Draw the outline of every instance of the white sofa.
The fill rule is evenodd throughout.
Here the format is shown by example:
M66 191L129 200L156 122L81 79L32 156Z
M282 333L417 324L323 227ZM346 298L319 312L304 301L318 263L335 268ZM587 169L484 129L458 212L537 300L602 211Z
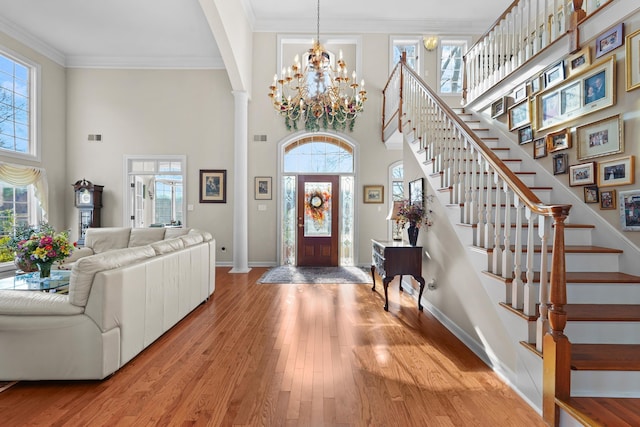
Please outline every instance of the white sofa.
M27 291L0 291L0 380L102 379L116 371L212 295L215 289L215 242L210 233L195 230L154 228L146 229L112 228L87 229L84 248L76 250L70 259L59 267L72 269L68 295Z

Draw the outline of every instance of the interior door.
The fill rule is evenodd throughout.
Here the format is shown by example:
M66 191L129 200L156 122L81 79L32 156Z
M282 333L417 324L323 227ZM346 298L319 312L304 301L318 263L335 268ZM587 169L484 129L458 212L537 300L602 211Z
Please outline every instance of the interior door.
M144 186L143 179L139 176L134 176L133 197L133 209L132 228L140 228L145 227L144 216L144 202L145 204L144 195Z
M297 266L338 266L339 254L338 224L339 200L339 176L331 175L299 175L298 180L297 199L298 225L297 248Z

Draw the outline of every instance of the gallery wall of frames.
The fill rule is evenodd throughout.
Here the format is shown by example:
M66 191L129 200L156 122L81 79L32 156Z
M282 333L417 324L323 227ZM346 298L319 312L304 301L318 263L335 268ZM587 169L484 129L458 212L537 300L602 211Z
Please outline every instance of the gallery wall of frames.
M625 150L624 120L621 112L606 115L606 110L615 105L618 81L616 67L624 66L625 92L631 92L640 88L640 29L626 35L624 23L620 23L603 32L592 42L583 46L576 52L551 65L506 96L502 96L491 104L491 115L493 119L506 118L509 130L514 133L519 144L530 144L534 160L550 156L554 175L568 174L569 186L583 188L585 203L598 204L601 210L619 210L622 231L640 231L640 189L632 189L635 182L635 153L639 144L637 135L630 135L629 149ZM575 153L576 163L570 165L568 152ZM617 49L624 52L624 57L619 62L616 54ZM605 111L598 115L590 115L598 111Z

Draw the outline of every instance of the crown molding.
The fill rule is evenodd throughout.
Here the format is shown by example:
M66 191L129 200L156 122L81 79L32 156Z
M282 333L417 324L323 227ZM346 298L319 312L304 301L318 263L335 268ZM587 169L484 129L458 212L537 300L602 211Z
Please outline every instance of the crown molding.
M107 68L130 69L225 69L223 61L221 57L121 57L102 57L78 56L76 57L67 57L66 67L71 68Z
M26 31L0 16L0 30L7 35L19 42L41 54L53 61L62 66L66 66L64 54Z

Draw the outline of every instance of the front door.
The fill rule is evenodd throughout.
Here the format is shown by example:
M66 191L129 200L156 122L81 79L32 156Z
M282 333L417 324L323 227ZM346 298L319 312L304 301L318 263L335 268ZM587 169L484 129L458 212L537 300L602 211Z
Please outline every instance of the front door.
M297 194L298 231L297 244L297 266L338 266L339 252L338 226L339 198L339 176L331 175L298 175Z

